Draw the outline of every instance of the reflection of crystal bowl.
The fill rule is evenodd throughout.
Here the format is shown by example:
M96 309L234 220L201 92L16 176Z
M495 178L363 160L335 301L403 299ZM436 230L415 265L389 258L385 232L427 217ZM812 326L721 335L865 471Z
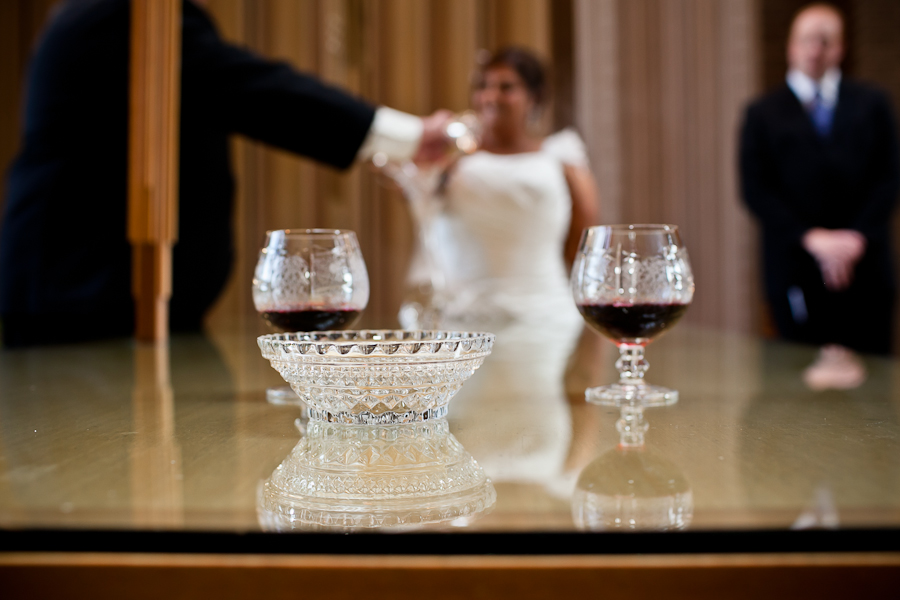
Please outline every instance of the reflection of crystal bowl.
M260 523L265 530L278 531L321 529L355 530L360 529L404 529L467 524L491 508L497 498L493 486L473 457L465 450L450 432L445 418L419 423L385 426L366 426L310 421L308 431L289 455L260 487L257 505Z
M446 416L448 402L491 352L494 334L441 331L362 330L288 333L261 336L257 339L263 355L309 407L311 419L352 424L384 424L417 422Z

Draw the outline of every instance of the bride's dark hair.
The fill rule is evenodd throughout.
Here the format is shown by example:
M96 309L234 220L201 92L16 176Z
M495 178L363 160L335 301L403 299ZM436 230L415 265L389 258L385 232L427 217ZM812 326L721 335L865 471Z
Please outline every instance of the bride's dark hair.
M533 98L537 106L543 106L547 100L549 94L546 69L540 59L532 52L524 48L515 46L509 46L500 49L480 62L476 83L476 88L486 71L494 67L505 66L512 68L522 79L526 87Z

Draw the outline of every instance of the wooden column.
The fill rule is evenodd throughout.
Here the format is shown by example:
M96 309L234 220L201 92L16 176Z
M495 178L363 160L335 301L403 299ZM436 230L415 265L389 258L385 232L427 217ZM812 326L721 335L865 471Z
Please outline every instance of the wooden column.
M132 0L130 92L128 218L128 238L132 245L132 289L136 306L136 337L143 341L162 341L168 337L168 301L171 295L172 248L177 236L178 141L180 38L181 0Z

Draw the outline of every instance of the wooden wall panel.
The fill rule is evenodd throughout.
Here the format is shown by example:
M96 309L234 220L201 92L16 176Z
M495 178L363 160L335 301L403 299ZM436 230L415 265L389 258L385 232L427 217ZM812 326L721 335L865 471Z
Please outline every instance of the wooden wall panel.
M489 49L494 49L508 45L520 45L529 47L535 50L543 57L549 57L551 53L551 31L549 25L551 20L550 7L551 0L487 0L489 32L486 42Z
M416 114L431 112L428 84L432 74L429 69L429 45L427 24L430 20L430 5L416 0L382 0L379 5L379 62L378 69L379 85L376 98L380 103ZM373 286L379 288L378 304L373 307L384 321L393 325L405 285L405 276L412 247L412 223L401 195L383 187L376 199L380 212L379 262L375 264L378 274Z
M551 50L550 54L553 58L552 64L549 65L552 96L551 101L552 120L554 130L574 126L574 60L575 40L574 5L573 0L553 0L550 5L551 35Z
M900 3L893 0L854 0L852 7L854 18L851 31L852 39L856 41L854 58L855 74L862 79L874 82L889 93L893 102L895 119L900 119L900 38L897 34L897 28L900 23ZM900 211L895 211L893 232L894 238L895 268L900 281ZM895 316L895 349L900 346L900 306Z
M737 196L723 197L718 194L719 166L718 159L720 153L736 155L737 142L719 147L717 143L719 90L722 84L717 78L716 66L719 56L709 50L716 48L720 32L717 27L716 0L695 0L688 15L688 54L686 64L689 80L687 121L693 134L683 148L694 150L685 153L690 165L687 181L689 201L685 203L684 212L680 215L670 212L673 217L682 219L685 225L685 240L691 248L695 248L696 273L701 292L697 298L694 320L705 324L722 325L722 308L734 299L723 283L721 256L730 241L723 238L722 206L727 202L737 202Z
M722 289L735 290L721 306L721 322L730 328L762 331L762 295L759 271L760 264L757 226L740 201L736 151L738 134L741 123L743 106L759 89L760 74L759 61L760 53L758 7L755 0L724 0L725 10L720 11L718 17L719 36L717 53L721 58L717 66L716 79L721 82L716 116L718 123L718 143L717 170L719 174L717 194L722 199L721 232L722 238L720 272Z
M601 218L603 222L668 222L678 224L691 254L697 286L694 306L686 319L701 324L743 330L756 328L759 308L756 273L755 230L739 202L736 185L737 126L743 105L756 90L755 0L605 0L601 2L576 1L577 42L576 47L576 122L587 139L602 197Z
M897 35L897 29L900 24L900 4L894 0L855 0L853 7L854 20L850 34L855 42L855 72L858 77L876 82L891 95L895 108L900 106L900 40Z
M436 0L431 3L430 18L431 45L429 50L431 55L430 99L433 106L443 107L456 112L466 110L469 106L471 78L475 66L478 46L478 8L476 0Z
M601 220L607 223L623 222L625 218L619 213L622 205L622 134L620 81L621 63L621 44L619 22L619 0L576 0L574 5L575 47L574 66L574 105L575 123L585 139L599 191Z

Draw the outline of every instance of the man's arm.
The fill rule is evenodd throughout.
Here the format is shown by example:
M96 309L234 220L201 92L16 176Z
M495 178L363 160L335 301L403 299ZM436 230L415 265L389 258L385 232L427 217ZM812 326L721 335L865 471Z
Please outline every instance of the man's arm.
M428 117L421 118L385 108L376 109L373 105L345 91L325 84L315 77L298 72L287 64L262 58L247 50L224 42L204 11L190 2L185 2L183 25L183 102L201 102L227 129L295 153L315 159L338 168L346 168L359 158L365 159L380 151L396 161L411 159L429 163L445 153L449 143L443 131L451 118L449 111L438 111Z
M357 160L368 160L381 153L384 159L399 162L410 160L420 164L430 164L448 157L449 141L446 130L454 115L449 110L439 110L428 116L421 118L386 107L381 107L376 110L374 121L363 143L356 156Z

